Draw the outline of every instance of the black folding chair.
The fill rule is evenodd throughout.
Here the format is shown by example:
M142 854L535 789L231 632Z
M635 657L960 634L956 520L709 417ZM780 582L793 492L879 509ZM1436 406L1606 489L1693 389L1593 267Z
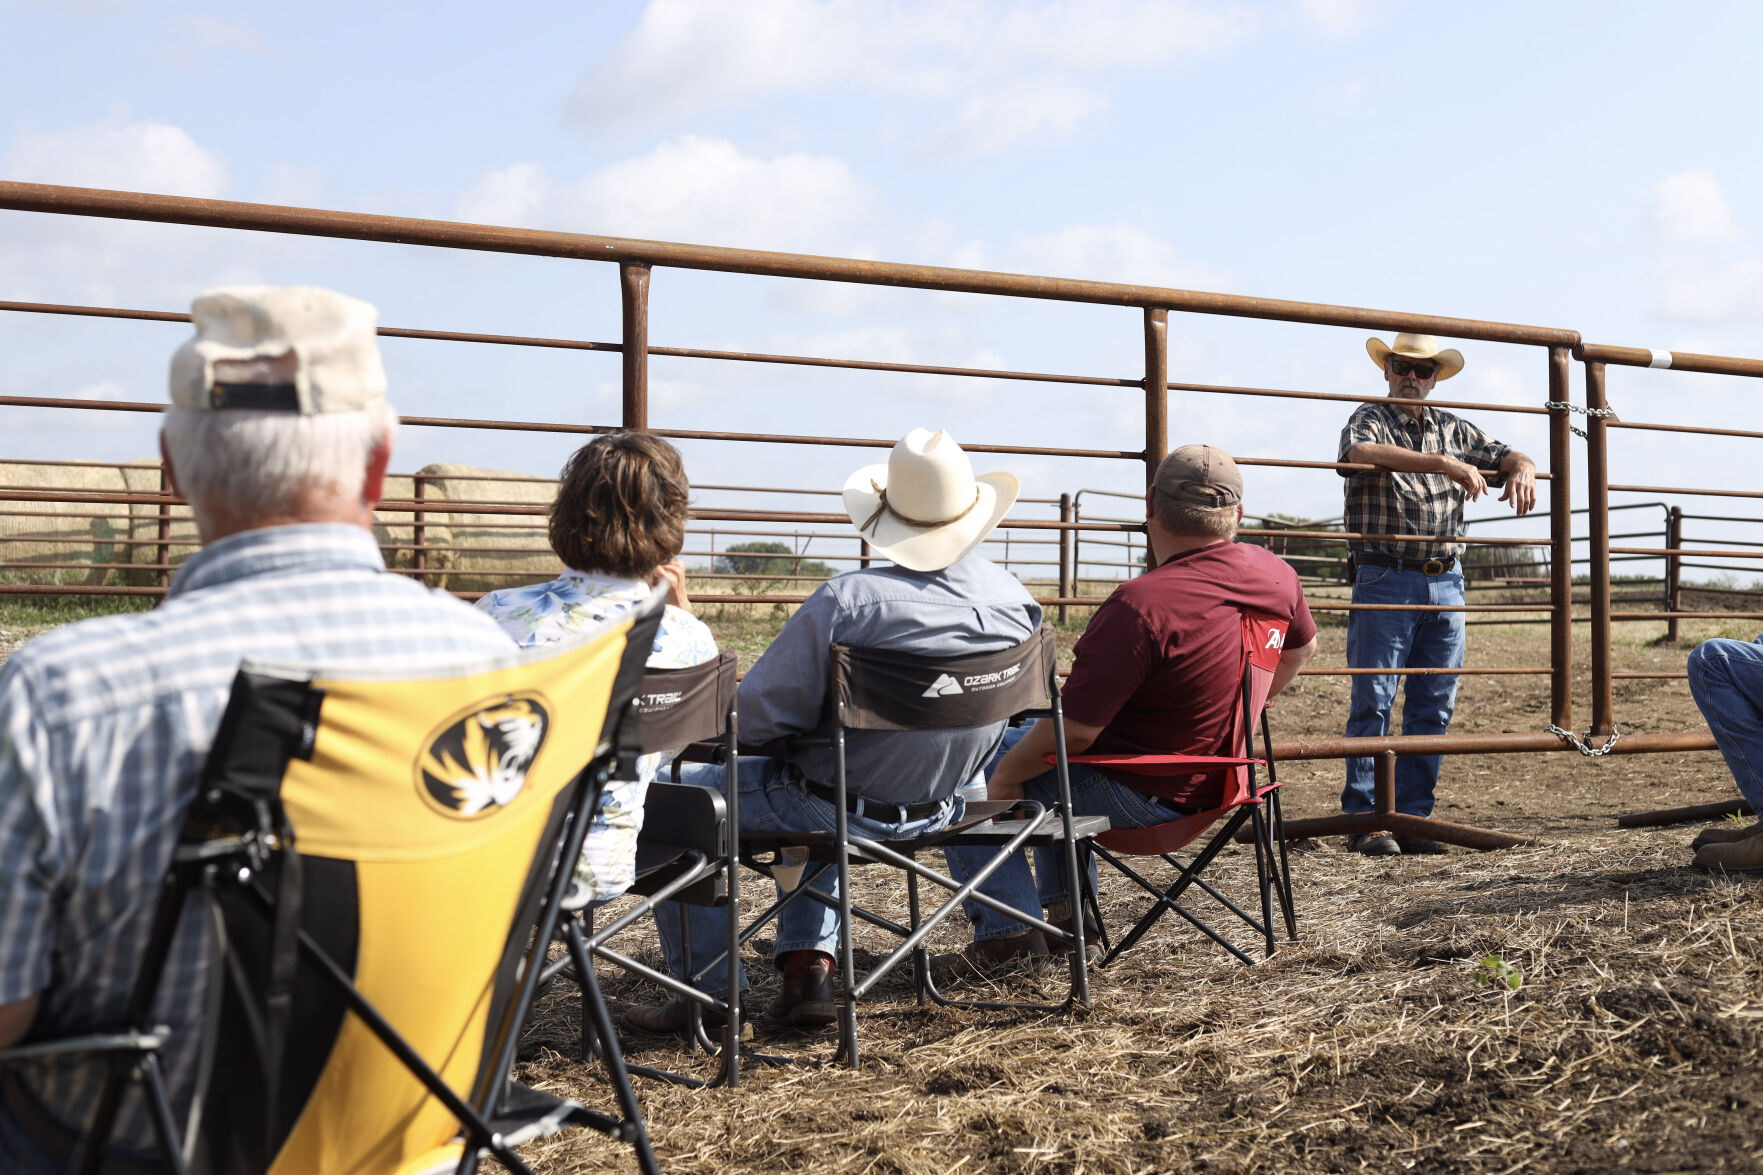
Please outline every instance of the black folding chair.
M545 979L569 967L583 984L583 1055L598 1055L598 1039L588 1012L594 958L602 958L687 999L693 1013L690 1037L698 1048L721 1057L718 1072L709 1082L667 1070L627 1063L628 1072L696 1087L739 1084L740 1001L719 1000L672 976L645 965L611 948L608 941L666 900L727 908L728 935L722 953L732 950L740 932L738 857L731 831L738 815L738 794L725 797L710 789L657 780L649 784L637 849L636 879L629 892L643 897L603 927L595 928L591 909L564 919L563 933L569 948L568 959L551 963ZM735 654L724 650L716 659L694 667L647 670L630 706L631 740L641 754L681 749L671 768L676 782L681 761L718 761L738 765L736 700L737 664ZM711 1041L701 1019L705 1008L725 1016L720 1045ZM690 973L692 954L688 931L684 952Z
M1077 844L1109 828L1105 817L1072 817L1054 634L1051 626L1043 626L1035 636L1011 650L957 658L928 658L881 649L832 646L828 709L831 719L827 736L789 740L793 747L830 747L834 753L836 832L742 834L742 857L761 872L774 873L786 848L806 849L812 873L745 927L743 943L793 901L834 902L806 884L820 869L835 868L839 882L840 964L844 990L839 1048L833 1059L860 1067L855 1003L905 959L913 959L918 997L953 1006L1061 1011L1090 1002L1082 923L1068 930L1009 907L976 889L1011 854L1033 844L1062 845L1070 868L1077 869ZM965 818L940 831L912 839L880 841L851 833L846 799L852 794L844 758L848 730L905 731L976 727L1004 721L1026 712L1053 721L1058 757L1059 802L1052 811L1036 801L967 803ZM1042 931L1052 941L1071 946L1071 987L1060 1004L946 999L937 992L930 979L927 938L965 900L976 901ZM909 923L903 924L851 901L850 868L873 863L903 869L908 881ZM918 853L952 844L983 844L995 850L991 860L964 885L918 862ZM892 932L902 941L859 979L856 971L853 941L854 917ZM920 880L951 891L950 898L926 915L921 908ZM945 781L948 791L967 781Z
M510 1081L518 1040L594 803L619 754L617 731L660 617L659 596L648 608L572 643L474 663L449 676L419 680L357 676L247 662L241 670L184 825L124 1024L83 1039L33 1043L4 1055L9 1063L76 1049L108 1059L108 1080L81 1137L45 1141L68 1157L70 1171L97 1172L130 1086L142 1087L166 1168L178 1173L358 1170L473 1173L485 1153L517 1173L530 1171L513 1147L571 1126L587 1126L632 1144L644 1172L657 1170L638 1107L614 1045L607 1048L618 1113L609 1115ZM213 952L201 1079L189 1117L180 1128L157 1061L164 1036L149 1019L163 969L186 916L204 920ZM605 1040L615 1041L603 1003L591 1009Z

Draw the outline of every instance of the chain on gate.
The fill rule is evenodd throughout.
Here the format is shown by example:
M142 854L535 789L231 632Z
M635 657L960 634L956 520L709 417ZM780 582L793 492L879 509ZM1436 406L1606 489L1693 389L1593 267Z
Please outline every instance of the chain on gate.
M1610 408L1590 409L1564 401L1549 401L1544 404L1545 409L1563 411L1584 415L1590 418L1609 418L1613 419L1617 417L1615 410ZM1581 438L1587 438L1587 432L1569 423L1568 428Z
M1551 723L1544 728L1546 732L1561 737L1586 757L1599 757L1610 753L1621 736L1620 730L1613 724L1611 733L1602 747L1594 748L1580 735Z

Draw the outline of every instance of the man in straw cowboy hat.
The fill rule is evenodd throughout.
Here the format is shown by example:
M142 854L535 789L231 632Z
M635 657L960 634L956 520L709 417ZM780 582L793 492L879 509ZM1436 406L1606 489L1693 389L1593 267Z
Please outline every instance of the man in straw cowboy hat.
M493 621L452 597L386 571L372 527L397 427L376 338L374 307L326 289L255 286L208 290L191 305L195 332L174 354L161 440L168 476L189 503L203 547L180 567L162 603L151 612L94 618L39 636L12 655L0 676L0 1046L100 1029L120 1020L148 941L157 892L240 663L245 656L346 668L395 667L418 675L470 656L509 652L515 646ZM77 1054L31 1061L0 1072L0 1171L62 1171L75 1133L89 1116L109 1062ZM206 1006L207 932L201 919L184 918L153 1016L172 1030L159 1058L181 1121L196 1087ZM144 1098L128 1098L104 1170L160 1169Z
M1461 569L1464 501L1479 499L1494 484L1505 483L1499 501L1510 502L1519 517L1536 503L1535 462L1455 415L1423 403L1436 384L1462 371L1465 359L1457 349L1440 350L1432 336L1402 333L1390 345L1373 336L1366 348L1388 382L1388 399L1355 409L1341 434L1338 461L1374 469L1345 470L1345 530L1373 537L1348 540L1355 604L1460 606L1465 602ZM1462 665L1465 631L1462 612L1410 611L1353 611L1348 618L1347 659L1354 668L1456 668ZM1455 706L1456 675L1407 675L1401 728L1404 735L1445 734ZM1387 736L1399 675L1354 675L1346 736ZM1396 764L1396 807L1401 813L1430 816L1441 759L1436 756L1403 756ZM1372 855L1444 852L1436 841L1376 832L1350 837L1348 849ZM1349 758L1341 805L1346 814L1374 811L1372 759Z
M1157 562L1153 570L1125 582L1098 607L1078 645L1063 695L1067 745L1070 754L1216 754L1229 735L1239 685L1242 608L1256 610L1287 622L1270 696L1283 690L1316 649L1316 630L1294 568L1262 547L1234 542L1242 514L1243 481L1233 457L1212 445L1192 444L1177 448L1162 461L1146 494L1146 533ZM1073 805L1079 814L1107 815L1115 828L1158 825L1217 803L1221 783L1215 775L1153 776L1074 763L1069 776ZM974 901L964 907L975 928L974 940L962 952L933 958L940 979L986 974L1048 953L1042 933ZM1071 890L1058 852L1037 849L1032 877L1025 852L1013 856L979 887L990 896L1057 925L1072 926ZM987 775L990 800L1035 799L1050 803L1057 798L1057 777L1044 758L1055 749L1052 726L1045 722L1011 731ZM989 860L991 849L947 848L951 876L965 883ZM1096 944L1096 928L1086 928L1086 943Z
M914 428L895 445L886 464L866 466L852 474L843 488L844 508L874 552L894 565L848 572L823 583L798 610L738 686L741 741L762 746L821 729L832 644L878 648L937 658L1002 651L1022 643L1040 628L1041 610L1017 579L975 552L1016 501L1019 481L1010 473L974 474L967 456L947 432ZM964 803L957 789L980 780L982 769L1003 737L1004 723L979 727L907 732L853 731L846 740L850 827L861 835L886 839L933 831L960 817ZM743 757L739 765L739 819L745 832L835 830L833 751L818 749L780 750L775 757ZM765 1018L776 1025L807 1027L831 1024L835 1017L833 963L839 932L837 907L803 899L780 913L773 957L785 980ZM667 903L656 910L668 966L683 980L681 918L689 919L692 943L714 943L723 932L724 914L712 909ZM632 1009L626 1025L650 1033L679 1033L688 1023L687 1006L677 998L662 1006ZM723 789L729 786L723 767L707 765L682 772L682 781ZM836 899L836 873L826 868L809 884ZM728 988L726 970L697 981L716 994Z

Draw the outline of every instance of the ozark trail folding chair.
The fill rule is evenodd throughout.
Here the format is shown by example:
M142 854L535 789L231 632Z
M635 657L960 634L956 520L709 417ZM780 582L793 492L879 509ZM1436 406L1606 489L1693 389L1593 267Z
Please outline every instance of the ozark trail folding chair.
M615 759L616 725L638 683L660 614L659 600L575 642L472 663L450 676L414 680L245 662L241 669L183 830L130 1006L130 1022L111 1038L134 1036L133 1046L110 1048L110 1076L86 1132L80 1170L97 1171L132 1073L142 1077L167 1170L228 1175L472 1171L487 1152L513 1172L530 1171L512 1147L572 1125L586 1125L633 1144L644 1171L656 1170L642 1120L614 1047L609 1057L620 1115L608 1115L510 1082L519 1035L591 812ZM189 1121L180 1130L154 1063L148 1012L185 909L209 923L213 957L203 1073ZM595 1009L604 1040L615 1041L602 1004Z
M1267 955L1275 950L1273 903L1277 898L1290 939L1297 933L1279 793L1265 706L1284 641L1287 621L1244 610L1241 620L1241 665L1237 703L1223 749L1241 754L1207 755L1075 755L1070 761L1149 776L1216 775L1222 780L1221 798L1217 807L1156 825L1137 829L1112 829L1094 838L1094 851L1156 899L1134 927L1109 949L1099 965L1104 966L1137 942L1165 912L1173 911L1246 964L1252 958L1188 908L1181 900L1190 888L1199 887L1263 938ZM1255 918L1202 876L1246 820L1251 822L1261 917ZM1179 872L1174 883L1163 888L1137 873L1122 857L1159 856ZM1222 819L1224 824L1189 863L1184 864L1173 854L1198 840ZM1254 730L1259 718L1265 758L1254 757ZM1266 782L1257 781L1257 768L1266 768Z
M1065 746L1053 629L1045 624L1032 638L1011 650L954 658L931 658L880 649L832 645L828 705L831 722L827 736L788 740L792 746L833 748L836 832L747 834L741 837L743 857L761 871L771 872L785 846L806 847L811 873L742 932L744 943L788 903L805 900L832 901L806 884L821 868L837 869L841 920L840 963L844 990L840 1054L853 1069L859 1066L855 1003L905 958L913 958L920 1003L928 996L945 1005L1058 1011L1089 1004L1088 978L1081 926L1070 932L1014 909L974 888L1024 845L1064 845L1068 867L1076 869L1079 843L1108 827L1106 818L1072 816L1067 768L1058 766L1059 801L1054 812L1032 799L1015 803L969 802L963 819L943 830L908 840L878 841L850 832L845 750L848 731L919 731L990 725L1023 713L1048 716L1054 724L1058 757L1063 761ZM1039 929L1054 942L1073 945L1071 987L1063 1004L1051 1005L944 999L931 984L925 939L968 898ZM906 871L910 921L905 925L851 901L850 867L871 864L887 865ZM964 886L916 861L918 852L959 844L983 844L996 850L990 861ZM902 941L860 979L855 972L853 915L897 935ZM946 902L925 916L920 909L919 881L923 880L953 892ZM995 820L1013 809L1017 819Z
M598 1054L598 1038L588 1009L599 996L591 958L605 959L696 1004L722 1013L727 1017L719 1048L705 1034L701 1014L695 1015L691 1035L696 1046L721 1055L717 1075L708 1082L660 1069L626 1063L630 1072L696 1087L739 1084L740 1009L617 952L607 942L665 900L727 908L727 937L717 958L735 950L740 928L738 858L732 831L738 818L738 788L725 797L711 789L677 783L681 760L711 760L728 763L731 774L738 763L736 706L737 658L726 650L715 659L693 667L647 670L630 705L628 742L637 754L684 749L671 766L675 782L653 781L646 792L643 827L637 844L636 879L629 892L644 899L621 910L614 920L596 930L590 911L563 920L570 956L547 967L546 978L569 966L583 985L583 1054ZM688 968L692 957L690 938L685 943Z

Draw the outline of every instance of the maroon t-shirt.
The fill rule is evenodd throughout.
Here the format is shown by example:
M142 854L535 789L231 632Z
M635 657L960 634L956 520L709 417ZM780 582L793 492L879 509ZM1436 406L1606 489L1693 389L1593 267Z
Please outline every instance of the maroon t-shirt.
M1098 608L1075 648L1075 662L1062 695L1067 718L1104 728L1086 754L1237 754L1224 748L1241 687L1241 609L1260 611L1289 622L1284 646L1297 649L1313 640L1316 630L1293 567L1262 547L1232 542L1191 550L1120 586ZM1105 773L1130 787L1189 806L1215 803L1222 787L1218 776L1140 776L1109 767Z

